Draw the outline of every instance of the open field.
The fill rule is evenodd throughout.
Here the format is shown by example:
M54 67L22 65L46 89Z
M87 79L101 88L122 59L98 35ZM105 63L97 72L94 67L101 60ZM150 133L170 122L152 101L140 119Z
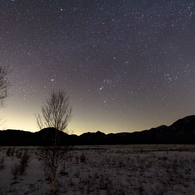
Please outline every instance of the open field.
M66 161L61 164L58 170L55 186L55 194L84 194L103 195L142 194L155 195L165 194L169 195L174 194L195 194L195 145L118 145L108 146L104 145L102 146L76 146L66 154ZM44 166L38 155L39 151L38 147L0 147L0 194L10 194L21 195L26 194L37 195L49 193L50 185L47 179L48 176ZM14 172L15 168L21 161L23 154L28 154L29 159L26 167L22 174Z

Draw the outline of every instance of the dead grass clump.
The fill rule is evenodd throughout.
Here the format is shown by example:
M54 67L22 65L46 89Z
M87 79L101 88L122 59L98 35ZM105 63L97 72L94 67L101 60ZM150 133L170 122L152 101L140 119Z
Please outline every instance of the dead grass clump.
M24 152L20 161L20 172L21 176L26 170L26 166L27 168L30 159L30 155L26 152L25 153Z
M77 154L75 157L76 164L78 164L79 160L79 156Z
M6 194L5 189L5 184L1 185L3 184L0 184L0 194L2 195Z
M9 147L8 149L7 147L6 154L8 156L14 156L15 148L13 148Z
M21 158L22 156L22 152L19 150L18 149L15 153L15 154L17 158Z
M7 147L6 154L7 156L11 156L11 151L13 150L9 147L8 149Z
M80 156L80 161L81 163L86 161L86 157L84 153L83 152Z
M24 152L20 161L21 164L27 167L30 160L30 153L29 155L26 151L25 154Z
M20 172L20 165L16 163L11 167L11 172L14 177L15 180L18 176Z
M29 162L30 156L26 151L24 154L23 152L23 154L19 163L20 164L16 163L11 167L11 172L15 179L16 178L17 178L19 174L22 175L23 175L26 170L26 166L27 167Z
M5 167L5 157L4 156L0 156L0 170L4 169Z

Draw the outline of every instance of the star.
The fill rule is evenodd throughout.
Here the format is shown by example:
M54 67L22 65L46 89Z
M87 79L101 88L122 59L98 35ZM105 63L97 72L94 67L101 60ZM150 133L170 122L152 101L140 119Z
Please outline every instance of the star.
M178 119L194 113L195 107L195 54L195 27L195 4L191 1L161 1L157 3L152 1L112 1L92 1L83 3L75 0L69 1L26 1L22 3L15 0L1 2L0 51L0 66L10 66L13 70L9 75L10 85L10 95L2 112L7 121L7 127L34 131L38 130L33 116L41 110L42 103L51 91L61 89L67 91L73 111L73 117L69 127L74 130L75 134L80 134L86 131L95 131L101 129L104 133L122 131L132 132L151 128L162 124L169 125L174 121ZM18 112L14 117L11 113L15 110L20 110L29 107L29 117L23 112ZM107 128L106 123L113 124Z

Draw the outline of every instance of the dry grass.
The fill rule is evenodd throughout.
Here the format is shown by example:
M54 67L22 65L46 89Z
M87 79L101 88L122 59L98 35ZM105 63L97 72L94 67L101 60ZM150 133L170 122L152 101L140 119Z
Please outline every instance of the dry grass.
M191 145L120 145L116 146L75 146L72 150L67 153L65 160L61 164L57 173L56 180L55 194L88 194L93 195L102 194L100 195L109 194L165 194L192 194L195 190L195 146ZM5 158L3 159L4 168L0 170L0 194L46 194L49 189L49 185L47 179L44 174L42 163L36 154L39 153L37 147L28 147L28 154L25 147L18 147L14 148L14 155L6 155L8 149L5 147L1 149L0 156ZM21 174L17 169L22 163L26 170ZM18 153L22 153L21 157L17 158ZM13 172L16 170L16 178ZM26 153L29 155L27 159Z

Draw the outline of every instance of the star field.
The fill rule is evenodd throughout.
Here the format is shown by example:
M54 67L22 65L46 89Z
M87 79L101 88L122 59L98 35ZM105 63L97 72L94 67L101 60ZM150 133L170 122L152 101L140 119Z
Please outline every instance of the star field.
M42 105L49 92L53 89L63 89L67 91L70 97L70 103L73 108L73 117L69 127L69 131L78 134L90 131L101 131L107 133L138 131L151 128L162 124L169 125L179 118L189 115L194 114L195 108L195 7L194 1L129 1L125 0L115 1L107 1L103 0L95 1L82 1L42 0L38 1L22 0L7 0L0 3L0 66L10 66L13 70L9 76L11 82L10 95L6 102L6 106L0 110L6 121L6 128L19 129L34 131L38 130L34 114L40 113Z

